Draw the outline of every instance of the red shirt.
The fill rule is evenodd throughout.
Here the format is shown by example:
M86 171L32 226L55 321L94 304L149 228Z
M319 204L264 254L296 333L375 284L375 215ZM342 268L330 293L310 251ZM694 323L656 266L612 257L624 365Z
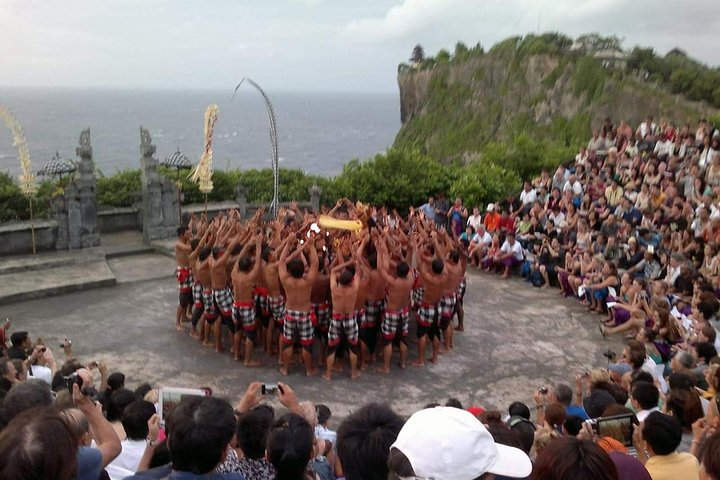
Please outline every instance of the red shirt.
M501 218L499 222L499 229L507 233L508 232L513 232L514 234L515 228L515 220L511 217L508 216L507 218Z

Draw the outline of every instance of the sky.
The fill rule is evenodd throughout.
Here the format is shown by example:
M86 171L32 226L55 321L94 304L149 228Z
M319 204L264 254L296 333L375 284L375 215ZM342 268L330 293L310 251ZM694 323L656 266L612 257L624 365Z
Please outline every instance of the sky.
M397 64L408 60L413 46L419 42L430 56L443 47L451 51L458 40L470 46L480 42L486 49L509 36L557 30L571 36L592 32L616 35L624 39L624 47L651 46L662 54L677 46L708 65L719 65L720 0L711 0L406 0L0 0L0 86L106 87L180 89L231 89L244 75L254 79L267 90L298 91L397 92Z

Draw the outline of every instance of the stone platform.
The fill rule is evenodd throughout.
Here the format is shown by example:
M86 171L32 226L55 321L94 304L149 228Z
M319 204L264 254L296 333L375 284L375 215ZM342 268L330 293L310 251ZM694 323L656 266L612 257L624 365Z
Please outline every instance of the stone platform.
M137 265L115 266L115 276L120 285L0 306L0 317L11 317L14 329L28 330L33 337L42 336L51 347L60 344L67 335L73 342L74 352L82 361L101 360L107 362L111 371L121 371L126 374L128 387L133 388L145 381L157 386L190 387L207 386L236 403L250 381L274 382L284 381L294 387L301 399L328 404L334 413L332 424L369 401L387 402L403 414L409 414L430 402L443 402L450 397L458 398L464 405L479 405L504 409L514 400L530 402L533 389L551 382L572 381L576 373L606 364L602 352L610 348L617 352L623 347L620 339L604 340L597 329L598 315L588 313L577 301L558 297L555 290L536 289L518 279L503 280L487 274L469 273L466 303L466 332L455 336L455 348L451 353L442 355L439 364L401 370L394 366L390 376L367 371L356 381L351 381L347 370L328 383L317 376L307 379L300 365L292 365L290 376L281 377L275 359L261 354L262 367L247 370L227 353L220 354L200 345L186 333L174 331L174 315L177 304L177 286L169 272L140 259ZM163 272L162 278L150 281L120 281L142 266ZM416 355L416 346L411 338L410 356Z

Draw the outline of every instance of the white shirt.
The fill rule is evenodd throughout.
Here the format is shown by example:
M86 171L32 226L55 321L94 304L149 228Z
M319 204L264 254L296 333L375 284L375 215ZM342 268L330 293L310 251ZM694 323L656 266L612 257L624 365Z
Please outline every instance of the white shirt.
M568 180L565 184L563 188L563 191L572 190L574 196L580 196L583 194L583 190L582 185L577 179L574 184L572 183Z
M519 242L515 241L511 246L507 240L506 240L501 247L501 252L505 254L509 253L513 253L516 259L522 261L523 257L522 247Z
M53 375L51 369L45 366L37 365L32 365L32 375L27 375L31 378L34 378L43 381L49 385L53 384L52 383L52 379Z
M472 242L477 243L482 243L487 246L491 244L492 242L492 238L490 234L489 234L486 230L482 236L478 233L474 234L473 239L472 237Z
M480 214L476 215L472 214L474 215L469 216L468 220L467 221L467 225L471 226L476 231L482 223L482 217Z
M638 411L635 415L639 422L643 422L651 413L661 411L656 407L649 410L642 410Z
M120 455L113 460L105 469L112 480L121 480L136 473L140 461L145 450L147 444L146 440L131 440L127 439L121 442L122 449Z
M315 436L323 440L329 441L333 444L333 448L336 445L337 433L327 428L322 425L317 425L315 428Z
M521 192L519 197L523 205L527 205L528 203L532 203L536 201L537 197L537 192L533 189L529 190L531 191L526 191L524 190Z

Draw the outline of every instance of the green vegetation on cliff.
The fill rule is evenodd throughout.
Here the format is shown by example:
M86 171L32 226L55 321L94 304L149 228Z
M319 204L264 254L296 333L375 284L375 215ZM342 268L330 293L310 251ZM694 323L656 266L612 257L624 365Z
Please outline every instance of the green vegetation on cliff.
M486 51L479 45L469 49L461 44L455 46L455 56L443 49L434 57L412 58L413 66L400 65L398 75L401 97L402 127L396 138L394 148L414 149L444 162L465 161L469 158L477 158L527 179L545 167L551 168L572 158L579 147L587 142L593 125L597 127L606 117L636 124L648 114L677 123L695 123L702 115L711 117L718 112L712 106L720 106L720 71L702 65L676 50L660 58L650 49L635 49L628 53L622 51L620 39L590 34L573 39L557 33L508 38ZM687 98L678 97L674 93L685 93ZM697 103L689 100L701 100L709 103ZM485 182L494 182L480 175Z

